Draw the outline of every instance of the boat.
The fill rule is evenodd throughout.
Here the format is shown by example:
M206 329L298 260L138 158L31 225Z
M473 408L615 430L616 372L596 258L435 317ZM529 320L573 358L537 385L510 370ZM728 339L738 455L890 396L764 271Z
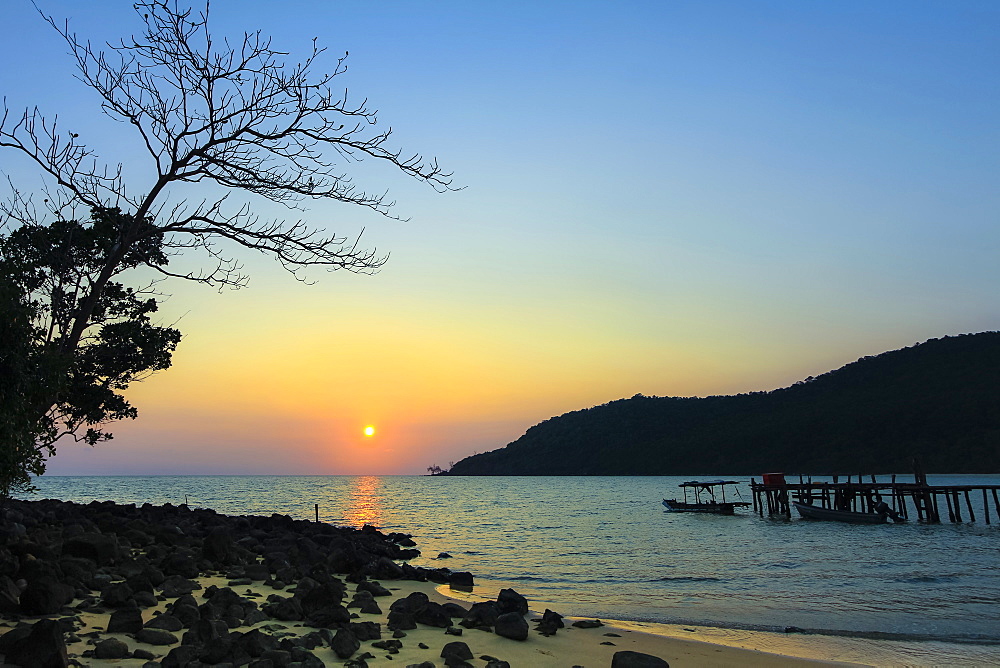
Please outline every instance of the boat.
M668 512L685 512L706 513L724 515L733 515L737 507L750 507L750 502L738 501L725 501L725 485L739 485L738 481L724 480L714 480L712 481L688 481L680 484L684 494L682 502L675 499L663 499L663 504ZM688 489L693 489L694 502L688 502ZM717 500L715 493L717 487L720 491L721 500ZM704 500L702 494L708 495ZM736 493L740 495L737 488Z
M886 523L890 516L895 514L891 511L887 513L869 512L858 512L834 509L793 501L792 504L796 509L801 517L808 519L821 520L828 520L864 524L877 524ZM897 514L893 519L898 522L903 520Z

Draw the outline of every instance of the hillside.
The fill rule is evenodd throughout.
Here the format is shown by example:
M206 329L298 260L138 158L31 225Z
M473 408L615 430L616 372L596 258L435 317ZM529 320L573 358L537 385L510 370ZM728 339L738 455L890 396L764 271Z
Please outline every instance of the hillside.
M837 370L769 392L699 398L649 397L640 395L554 417L530 428L523 436L503 448L462 459L450 469L453 475L637 475L756 474L771 470L810 474L910 472L916 456L927 473L1000 473L1000 332L990 332L933 339L919 345L860 359Z

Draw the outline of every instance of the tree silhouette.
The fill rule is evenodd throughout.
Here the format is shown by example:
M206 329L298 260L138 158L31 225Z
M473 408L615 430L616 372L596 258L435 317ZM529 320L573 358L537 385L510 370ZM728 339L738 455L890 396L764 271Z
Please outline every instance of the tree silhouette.
M74 133L63 130L56 116L45 116L36 106L17 113L5 104L0 122L0 146L29 157L47 179L43 201L14 189L11 199L0 206L4 227L30 227L83 218L75 212L119 211L122 224L99 264L79 287L61 335L51 343L63 361L62 375L98 316L106 292L123 269L142 266L164 275L221 287L242 288L249 278L231 252L237 246L270 256L299 279L309 267L366 273L378 270L387 257L360 245L360 240L329 233L298 218L262 219L253 212L252 201L256 196L301 212L311 200L332 200L367 208L387 217L396 218L386 192L371 193L357 187L344 166L370 158L441 191L454 190L451 174L418 154L407 154L390 146L391 129L376 128L376 114L364 100L355 104L331 87L345 71L347 54L335 60L331 72L314 74L324 50L313 43L308 55L295 65L285 65L286 53L275 48L259 30L233 40L216 40L209 29L209 3L198 10L183 7L174 0L142 0L134 7L144 26L141 34L98 48L49 16L42 16L66 41L82 82L101 96L101 112L131 129L155 167L146 190L128 189L122 163L105 162ZM197 270L176 270L148 255L133 265L136 249L153 242L164 256L199 253L205 263ZM186 190L199 183L217 184L224 192L213 199L186 200ZM39 420L60 398L54 389L33 408Z

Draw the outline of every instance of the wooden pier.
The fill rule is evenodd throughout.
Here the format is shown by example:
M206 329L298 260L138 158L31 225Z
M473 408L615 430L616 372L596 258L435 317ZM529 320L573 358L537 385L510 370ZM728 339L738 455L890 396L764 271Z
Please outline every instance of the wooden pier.
M787 482L783 474L764 474L762 482L750 480L754 511L760 514L791 516L791 501L817 505L824 508L874 514L877 503L884 502L896 513L907 519L915 516L919 521L936 523L945 518L951 522L958 522L971 521L977 521L973 500L982 497L982 519L987 524L991 523L991 500L995 516L1000 519L1000 485L955 486L951 485L929 485L921 474L916 474L914 482L899 482L894 474L889 481L878 481L873 474L867 481L861 476L832 476L832 482L813 482L811 477L798 476L798 482Z

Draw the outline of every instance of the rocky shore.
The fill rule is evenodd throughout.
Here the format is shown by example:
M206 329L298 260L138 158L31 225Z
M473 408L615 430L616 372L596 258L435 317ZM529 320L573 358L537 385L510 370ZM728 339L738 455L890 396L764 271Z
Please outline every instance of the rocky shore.
M511 589L502 590L496 600L463 606L435 594L433 584L469 589L475 585L472 573L412 566L407 562L420 554L410 535L380 532L376 527L345 528L283 516L229 516L185 506L120 505L110 502L76 503L53 500L9 501L0 516L0 653L2 665L29 668L99 665L189 667L312 668L331 664L361 668L371 665L506 667L540 665L554 652L533 645L528 656L518 647L530 639L580 633L601 650L590 664L619 668L667 666L667 661L643 652L619 649L597 620L570 621L550 610L530 621L528 601ZM489 645L490 653L473 653L463 633L477 634L474 646ZM503 659L505 647L517 660Z

